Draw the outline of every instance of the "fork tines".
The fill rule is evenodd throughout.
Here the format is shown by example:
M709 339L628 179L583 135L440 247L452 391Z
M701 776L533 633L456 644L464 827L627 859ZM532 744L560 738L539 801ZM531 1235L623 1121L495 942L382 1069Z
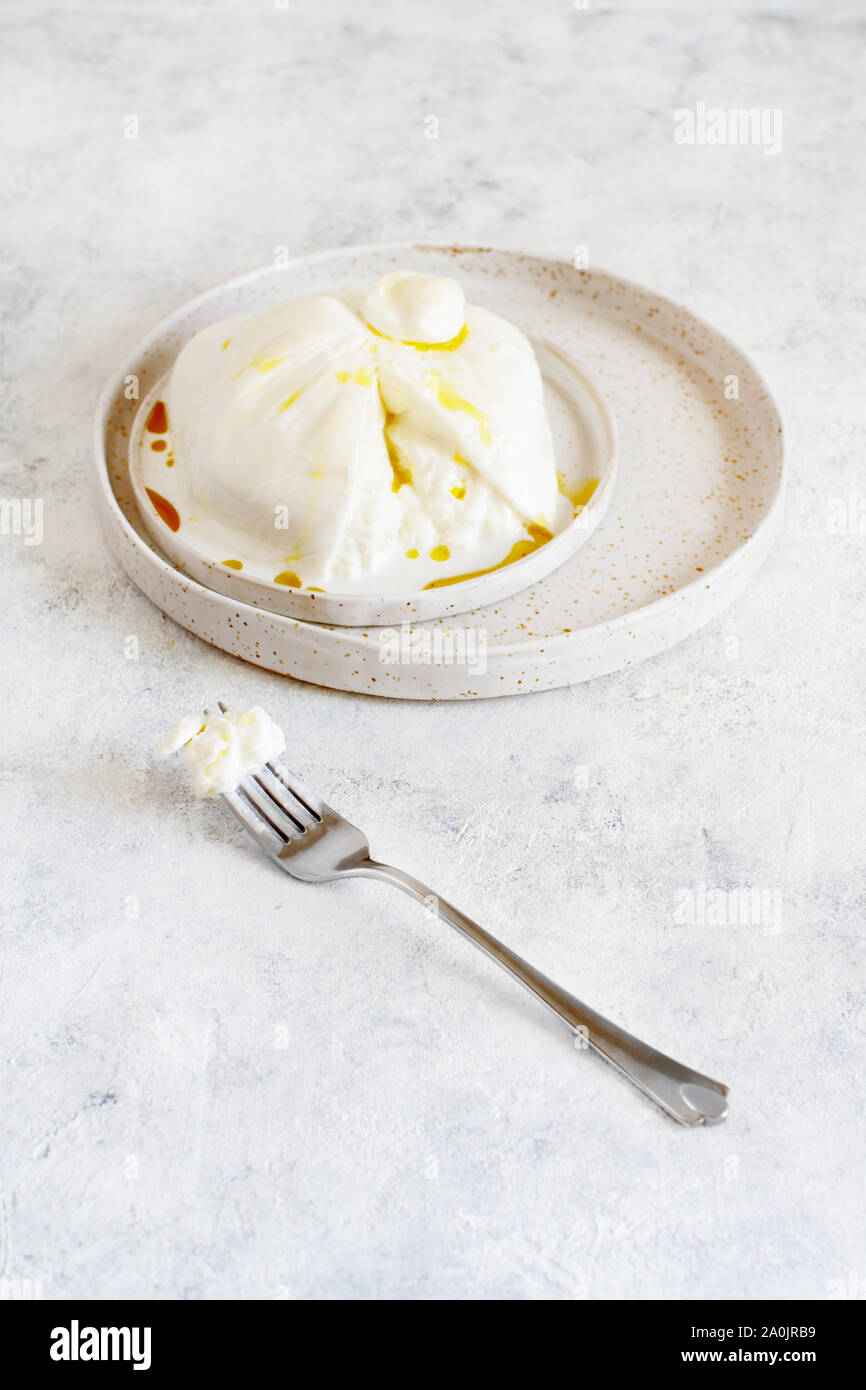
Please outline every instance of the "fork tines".
M256 835L262 845L273 853L290 841L307 833L322 821L321 803L304 788L299 788L284 767L269 760L260 770L245 777L234 791L224 794L235 813L249 831ZM224 702L218 701L218 707L224 715L230 713Z

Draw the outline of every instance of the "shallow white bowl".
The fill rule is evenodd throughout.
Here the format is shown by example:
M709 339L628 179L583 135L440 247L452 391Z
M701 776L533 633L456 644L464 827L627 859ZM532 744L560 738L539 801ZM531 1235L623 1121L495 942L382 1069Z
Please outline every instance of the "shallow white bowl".
M224 565L225 545L217 539L220 529L181 524L179 530L172 530L148 495L150 490L181 510L178 470L166 466L167 452L152 453L145 425L153 405L164 396L169 374L165 374L141 402L130 437L130 475L144 525L165 554L190 577L219 593L283 616L355 627L440 618L498 602L534 584L567 561L580 549L601 521L613 495L616 471L617 443L616 423L608 404L588 374L552 344L535 341L534 348L541 371L557 466L564 490L575 496L590 480L597 483L591 497L553 538L521 559L461 581L434 588L416 587L403 592L346 593L295 588L278 584L246 563L242 571ZM498 563L506 544L499 551L481 556L465 552L452 554L451 573L470 573ZM424 583L448 573L440 563L413 561Z

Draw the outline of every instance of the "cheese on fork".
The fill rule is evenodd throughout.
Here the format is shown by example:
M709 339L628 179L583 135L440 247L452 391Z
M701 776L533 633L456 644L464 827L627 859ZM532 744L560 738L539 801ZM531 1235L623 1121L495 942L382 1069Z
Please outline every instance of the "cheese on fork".
M244 777L258 770L285 749L285 738L282 730L261 707L255 706L245 711L223 715L191 716L183 718L157 747L154 756L162 761L178 751L192 777L196 796L209 796L233 790Z

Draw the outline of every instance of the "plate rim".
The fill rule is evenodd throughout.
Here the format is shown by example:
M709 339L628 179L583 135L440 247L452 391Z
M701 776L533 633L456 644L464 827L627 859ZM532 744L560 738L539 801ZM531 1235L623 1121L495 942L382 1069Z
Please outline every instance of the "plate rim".
M664 610L681 604L699 593L722 588L730 572L740 569L748 557L757 555L756 570L766 555L781 518L787 481L784 416L776 396L750 354L700 314L680 302L637 281L600 266L581 271L563 256L518 248L399 240L328 248L291 257L279 269L365 255L406 252L446 254L451 256L488 254L565 266L588 282L597 276L618 283L633 292L651 297L671 311L684 314L704 330L729 344L749 367L778 423L772 446L777 468L774 490L764 512L747 539L704 574L628 612L570 631L487 646L488 658L502 657L507 663L543 641L545 655L551 646L568 645L652 621ZM336 632L359 650L376 650L375 632L389 631L393 625L369 624L370 634L362 627L348 627L273 614L270 610L225 596L190 578L145 542L127 520L112 488L105 442L108 407L138 361L175 320L226 293L239 289L276 269L273 264L266 264L209 288L164 316L124 357L99 394L93 418L93 438L99 491L115 525L119 524L128 544L165 574L179 578L191 591L221 608L245 610L314 634L318 631ZM418 620L409 626L421 627L430 622L447 623L449 618ZM471 617L471 613L449 615L455 619ZM739 591L731 591L727 602L733 601Z

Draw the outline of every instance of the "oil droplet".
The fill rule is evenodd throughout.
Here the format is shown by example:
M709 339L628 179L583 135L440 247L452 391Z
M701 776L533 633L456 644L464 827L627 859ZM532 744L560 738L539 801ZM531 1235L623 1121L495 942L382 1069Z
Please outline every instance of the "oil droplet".
M157 401L152 408L147 418L145 427L148 432L156 434L163 434L167 432L168 426L168 421L166 407L163 401Z
M232 338L228 338L223 342L222 346L222 350L225 351L229 346Z
M308 591L312 592L323 593L327 592L326 590L317 586L307 586Z
M163 496L150 488L145 489L157 513L173 533L178 532L180 525L180 517L175 507Z
M445 545L436 545L430 552L430 558L436 561L447 561L450 557L450 549Z
M587 504L594 494L599 484L599 479L593 478L586 481L571 499L576 512L581 509Z
M378 337L391 341L400 341L401 345L410 347L420 351L453 351L459 348L466 339L469 327L465 324L454 338L445 342L430 343L407 340L396 340L381 332L368 323L366 328Z
M403 345L411 347L419 351L455 351L462 345L468 334L468 327L465 323L459 333L449 341L438 343L424 343L415 341L401 340Z
M442 380L436 373L432 372L426 376L426 383L430 385L435 392L438 400L446 409L464 412L477 422L482 442L488 444L492 441L488 422L486 416L476 407L458 395L453 386Z
M350 373L347 371L336 371L335 376L338 382L345 383L350 380Z
M278 407L278 414L288 409L299 397L303 388L299 388Z
M373 382L373 374L369 367L359 367L354 374L354 381L358 384L365 387L371 386Z
M458 500L464 500L466 493L466 488L462 486L455 486L450 489L451 494Z
M285 586L295 588L301 588L302 586L300 578L294 572L286 570L281 572L275 576L273 582Z
M411 486L413 482L411 470L401 462L399 452L386 433L385 438L393 475L392 492L398 493L401 487L405 485Z
M453 461L459 465L468 468L472 466L470 462L462 456L459 452L455 452L453 456Z
M414 559L419 557L419 551L413 548L406 551L406 558Z
M399 416L389 411L382 394L380 382L379 387L379 397L384 415L383 433L393 477L392 486L392 492L397 493L403 485L411 486L413 482L411 470L403 461L401 452L390 436L390 430L394 422L398 420Z
M576 515L589 501L598 487L599 482L597 478L588 479L575 490L571 490L562 472L557 474L559 490L571 502Z
M253 360L251 365L258 368L261 373L267 373L273 370L285 360L285 356L279 356L271 358L260 356Z
M524 558L538 549L551 538L551 533L544 528L530 525L529 530L544 534L544 539L534 539L518 541L504 559L497 564L484 569L455 576L434 580L425 585L425 589L433 589L461 583L501 569L512 563Z
M233 570L239 571L243 569L243 565L242 562L234 559L228 559L221 562L224 566Z
M156 452L165 451L167 448L167 442L163 439L156 439L151 444L151 449Z

